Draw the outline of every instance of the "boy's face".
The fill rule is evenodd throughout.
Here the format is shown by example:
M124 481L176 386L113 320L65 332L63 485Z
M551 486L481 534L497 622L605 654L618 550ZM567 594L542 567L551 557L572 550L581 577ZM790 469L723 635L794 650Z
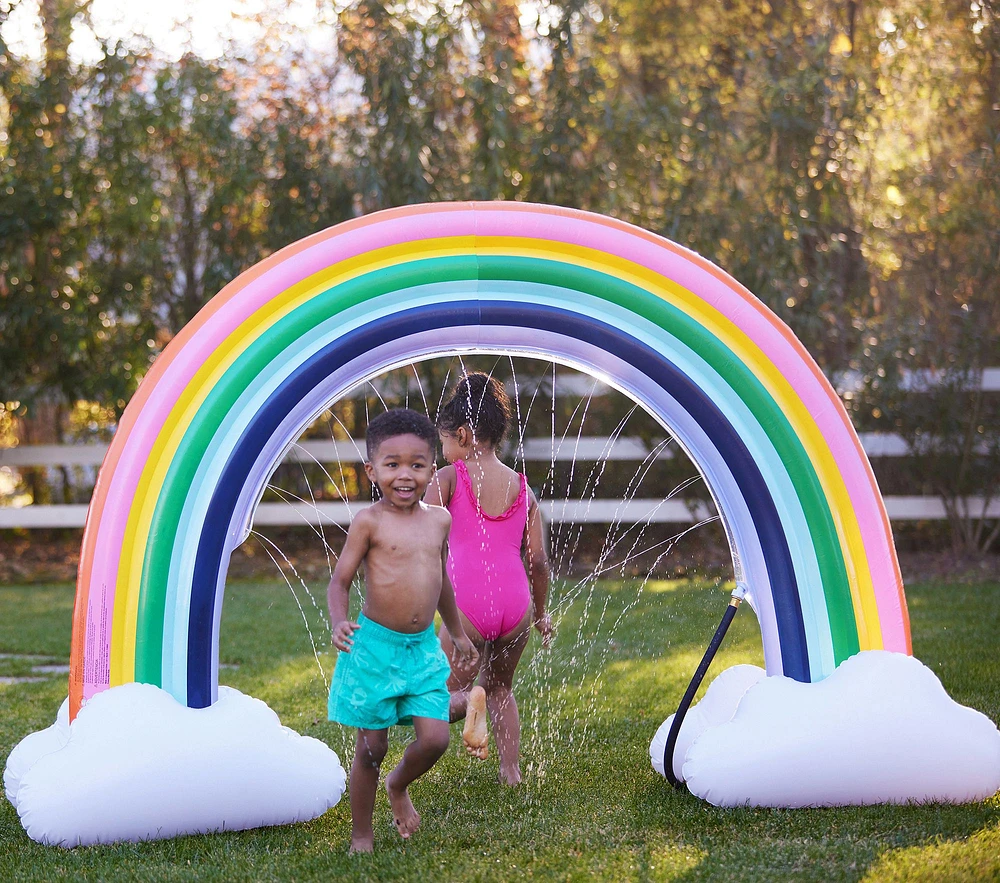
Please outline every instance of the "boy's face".
M411 433L386 438L378 447L369 461L365 463L366 474L371 481L378 486L384 500L396 508L411 508L420 502L434 472L433 452L428 442Z

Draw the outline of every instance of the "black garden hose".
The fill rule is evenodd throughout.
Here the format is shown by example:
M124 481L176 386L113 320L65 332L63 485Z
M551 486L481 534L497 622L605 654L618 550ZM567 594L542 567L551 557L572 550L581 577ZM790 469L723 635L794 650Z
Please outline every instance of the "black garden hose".
M664 773L669 783L679 789L683 783L673 774L673 756L677 739L684 719L695 695L726 633L739 605L747 593L747 588L739 582L731 597L730 601L698 667L678 707L670 727L664 748L663 761Z

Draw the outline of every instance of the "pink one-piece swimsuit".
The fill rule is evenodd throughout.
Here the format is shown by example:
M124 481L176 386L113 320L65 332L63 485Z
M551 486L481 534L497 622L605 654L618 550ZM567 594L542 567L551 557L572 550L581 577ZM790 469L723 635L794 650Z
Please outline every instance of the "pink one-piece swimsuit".
M474 493L465 461L458 460L454 462L457 478L456 486L448 506L453 518L449 539L448 574L452 582L458 607L486 640L495 640L513 630L522 619L531 602L529 583L520 553L527 521L527 488L525 475L521 474L519 496L508 510L497 516L491 516L483 512Z

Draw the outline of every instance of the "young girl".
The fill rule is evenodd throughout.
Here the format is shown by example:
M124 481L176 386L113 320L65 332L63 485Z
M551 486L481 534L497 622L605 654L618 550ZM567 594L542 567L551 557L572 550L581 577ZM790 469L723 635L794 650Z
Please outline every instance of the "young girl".
M440 630L440 640L452 666L449 681L451 722L467 717L464 738L468 753L481 758L488 756L485 712L488 711L499 755L501 780L513 786L521 781L519 762L520 725L517 705L512 692L513 676L534 624L548 647L553 629L546 608L550 572L539 504L524 477L501 462L496 454L511 421L510 403L502 384L486 374L475 372L465 376L441 411L437 423L444 455L450 465L438 471L428 490L427 501L448 507L452 515L447 570L453 586L463 628L481 654L475 665L460 657L446 628Z

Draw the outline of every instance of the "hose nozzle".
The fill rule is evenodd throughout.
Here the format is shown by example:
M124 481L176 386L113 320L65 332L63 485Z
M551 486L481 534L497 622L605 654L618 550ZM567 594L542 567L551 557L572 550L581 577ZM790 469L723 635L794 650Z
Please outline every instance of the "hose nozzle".
M744 582L738 582L735 588L731 594L730 606L734 607L738 607L740 604L749 593L749 588Z

